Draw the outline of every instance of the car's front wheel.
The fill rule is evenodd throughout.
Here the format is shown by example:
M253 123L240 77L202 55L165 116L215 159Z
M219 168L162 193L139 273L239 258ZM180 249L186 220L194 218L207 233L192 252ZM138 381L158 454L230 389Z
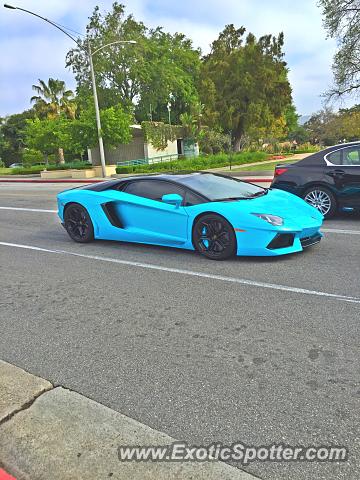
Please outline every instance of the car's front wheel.
M86 243L91 242L94 238L94 231L92 222L89 214L85 208L79 204L74 203L66 207L64 215L64 225L70 237L75 241L81 243Z
M222 260L227 259L235 255L236 251L236 238L234 230L231 224L224 218L216 214L206 214L198 219L195 224L193 230L193 244L195 249L201 254L210 259L217 260Z
M303 197L305 201L317 209L325 218L329 218L334 216L337 210L336 200L335 197L330 190L320 186L315 186L310 188L304 193Z

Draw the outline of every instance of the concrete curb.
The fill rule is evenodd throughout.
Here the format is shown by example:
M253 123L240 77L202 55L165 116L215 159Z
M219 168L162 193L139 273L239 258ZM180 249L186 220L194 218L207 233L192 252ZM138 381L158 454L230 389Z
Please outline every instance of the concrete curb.
M12 411L0 425L0 465L18 480L41 480L48 478L55 480L103 480L110 477L121 480L256 480L254 476L221 462L150 462L120 461L118 457L118 447L131 445L144 446L152 445L157 446L168 445L174 442L173 438L137 421L112 410L79 394L60 387L53 388L49 382L29 374L18 368L0 361L0 400L3 394L3 384L8 386L10 373L12 379L10 388L15 398L7 394L7 412ZM19 407L19 389L25 391L25 404ZM1 371L5 371L7 375L3 378Z
M21 179L18 178L14 179L9 179L2 177L0 177L0 183L87 183L87 184L100 182L105 180L83 179L38 179L40 178L32 179L27 178Z
M17 480L12 476L10 475L6 472L0 468L0 480Z

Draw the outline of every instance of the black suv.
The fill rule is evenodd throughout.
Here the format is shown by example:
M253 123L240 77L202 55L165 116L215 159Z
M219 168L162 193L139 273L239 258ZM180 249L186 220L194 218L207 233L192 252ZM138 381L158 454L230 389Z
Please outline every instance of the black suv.
M317 208L327 219L332 216L338 211L349 211L360 210L360 141L333 146L311 155L295 164L282 164L276 166L272 187L282 189L301 197L310 204Z

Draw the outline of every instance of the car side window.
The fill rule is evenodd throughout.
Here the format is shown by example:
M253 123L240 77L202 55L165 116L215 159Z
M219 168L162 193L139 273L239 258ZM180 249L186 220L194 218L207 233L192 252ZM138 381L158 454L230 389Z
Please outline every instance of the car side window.
M329 162L333 165L341 165L342 163L342 150L338 150L334 152L327 155L327 158Z
M139 181L130 182L126 187L124 191L127 193L135 195L153 200L160 201L162 200L162 196L166 194L179 194L184 198L185 194L184 189L170 182L155 180L137 180Z
M188 191L187 190L185 197L185 201L184 205L189 207L192 206L204 203L207 201L202 197L192 192Z
M360 166L360 148L358 147L350 147L352 148L343 149L343 165L358 166Z

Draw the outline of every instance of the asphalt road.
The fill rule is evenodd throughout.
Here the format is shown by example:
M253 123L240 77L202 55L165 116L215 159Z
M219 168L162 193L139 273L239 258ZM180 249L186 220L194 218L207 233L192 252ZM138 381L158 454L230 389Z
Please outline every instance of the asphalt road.
M197 444L242 442L251 445L282 443L294 445L343 445L349 447L350 457L347 463L252 463L246 470L266 480L359 479L360 431L359 336L360 303L345 301L344 296L359 297L360 216L348 216L325 222L324 228L330 230L320 244L301 254L274 259L239 258L223 262L212 262L187 251L102 241L86 245L75 244L68 237L54 213L0 209L0 258L1 318L0 357L33 373L81 393L176 438ZM0 184L0 207L44 209L56 209L55 194L67 186ZM19 248L19 244L42 248L48 251Z

